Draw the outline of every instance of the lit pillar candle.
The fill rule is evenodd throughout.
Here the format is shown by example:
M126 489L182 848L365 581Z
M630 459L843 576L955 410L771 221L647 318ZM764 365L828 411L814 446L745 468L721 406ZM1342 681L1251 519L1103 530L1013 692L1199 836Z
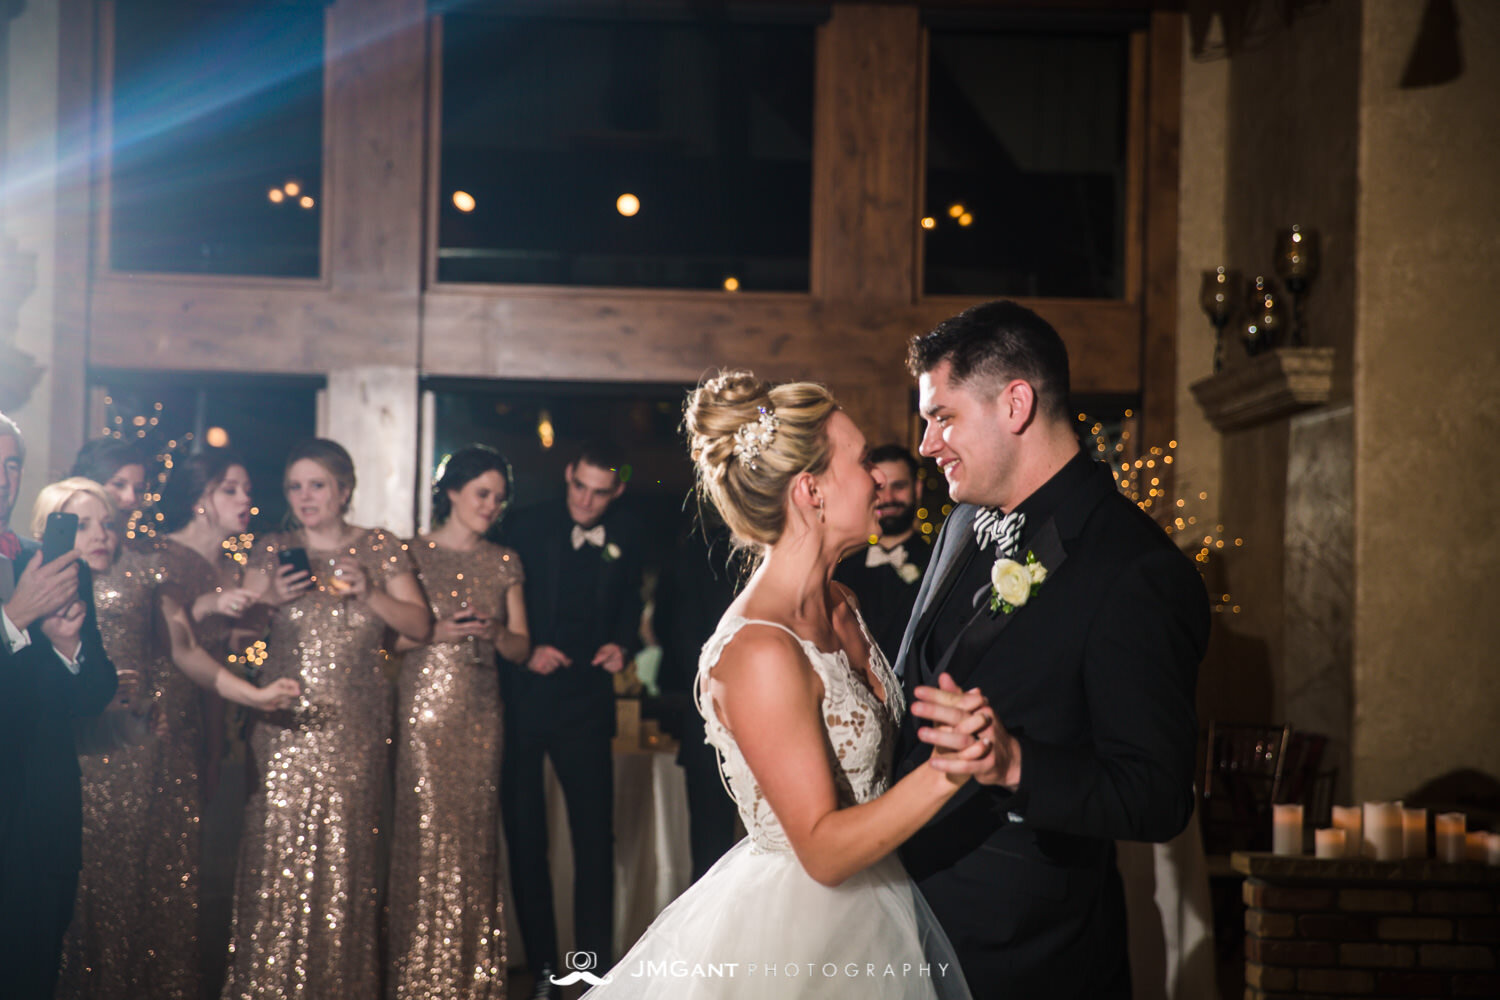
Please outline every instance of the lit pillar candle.
M1399 860L1402 856L1403 846L1402 810L1399 804L1384 802L1366 802L1363 807L1363 822L1364 856L1383 861Z
M1341 859L1345 857L1346 843L1347 838L1345 829L1339 828L1329 828L1315 830L1315 856L1320 859Z
M1403 857L1425 859L1427 855L1427 812L1426 808L1412 809L1402 810L1403 826Z
M1435 846L1438 859L1450 863L1458 863L1464 860L1466 845L1465 840L1466 816L1461 812L1438 814L1435 818Z
M1483 832L1468 832L1466 836L1466 845L1465 860L1478 863L1485 863L1488 851L1488 834Z
M1278 804L1273 806L1273 853L1279 855L1301 855L1303 851L1303 808L1301 804Z
M1352 807L1332 806L1332 819L1333 827L1344 831L1344 849L1346 857L1356 857L1360 856L1363 839L1363 810L1357 806Z

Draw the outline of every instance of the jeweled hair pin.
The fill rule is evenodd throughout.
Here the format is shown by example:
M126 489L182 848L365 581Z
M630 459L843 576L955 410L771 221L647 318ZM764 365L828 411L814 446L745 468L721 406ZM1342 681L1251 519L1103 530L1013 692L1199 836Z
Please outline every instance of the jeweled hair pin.
M735 444L733 450L736 457L752 471L757 469L756 461L763 450L770 447L780 423L774 412L762 406L756 419L745 423L737 429L734 436Z

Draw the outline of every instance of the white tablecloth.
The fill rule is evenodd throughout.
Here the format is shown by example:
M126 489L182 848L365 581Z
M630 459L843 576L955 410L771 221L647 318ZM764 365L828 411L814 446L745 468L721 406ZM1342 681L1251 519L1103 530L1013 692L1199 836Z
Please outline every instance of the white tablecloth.
M682 770L676 765L674 753L639 753L615 755L615 883L614 938L615 958L621 956L647 928L656 915L690 884L691 874L686 788ZM574 949L573 916L573 860L564 798L549 761L545 767L548 810L549 854L560 957ZM514 902L508 902L511 966L525 966L524 950L515 919Z

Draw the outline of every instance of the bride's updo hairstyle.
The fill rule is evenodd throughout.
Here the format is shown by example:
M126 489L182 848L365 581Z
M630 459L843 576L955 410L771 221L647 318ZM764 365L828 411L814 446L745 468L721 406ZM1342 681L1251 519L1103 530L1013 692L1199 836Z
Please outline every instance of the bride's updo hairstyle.
M733 369L708 380L689 395L685 412L685 427L701 493L707 495L737 540L743 545L768 546L779 540L786 526L786 502L793 478L804 472L817 475L827 467L831 453L827 432L828 420L839 407L826 388L816 383L798 382L772 386L747 371ZM775 430L768 430L765 417L771 417Z

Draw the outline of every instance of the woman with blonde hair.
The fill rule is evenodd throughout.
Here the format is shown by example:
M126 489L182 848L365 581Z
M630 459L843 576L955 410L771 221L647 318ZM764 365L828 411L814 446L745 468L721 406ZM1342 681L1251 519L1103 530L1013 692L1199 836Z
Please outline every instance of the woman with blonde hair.
M700 486L740 544L760 555L760 563L701 652L695 698L748 836L667 909L590 997L968 997L953 951L894 854L976 772L993 764L988 709L979 696L919 689L913 714L951 723L921 730L936 751L930 763L893 782L893 744L906 709L900 683L872 640L850 593L830 578L839 559L876 532L876 489L862 434L823 387L809 382L771 386L747 372L728 372L706 382L689 397L685 420ZM961 711L934 714L932 701Z
M49 514L62 511L79 517L75 545L92 577L93 599L103 643L122 680L117 695L101 716L79 722L78 742L83 796L82 868L72 922L65 943L59 996L123 1000L196 983L196 835L188 859L164 886L157 877L159 846L196 832L164 824L161 802L199 794L197 787L162 787L159 757L173 736L161 692L182 685L194 692L204 688L247 707L267 710L286 706L298 693L294 682L278 681L260 689L230 672L197 642L170 568L158 552L121 551L115 498L98 483L77 476L43 488L34 507L33 532L41 538Z

